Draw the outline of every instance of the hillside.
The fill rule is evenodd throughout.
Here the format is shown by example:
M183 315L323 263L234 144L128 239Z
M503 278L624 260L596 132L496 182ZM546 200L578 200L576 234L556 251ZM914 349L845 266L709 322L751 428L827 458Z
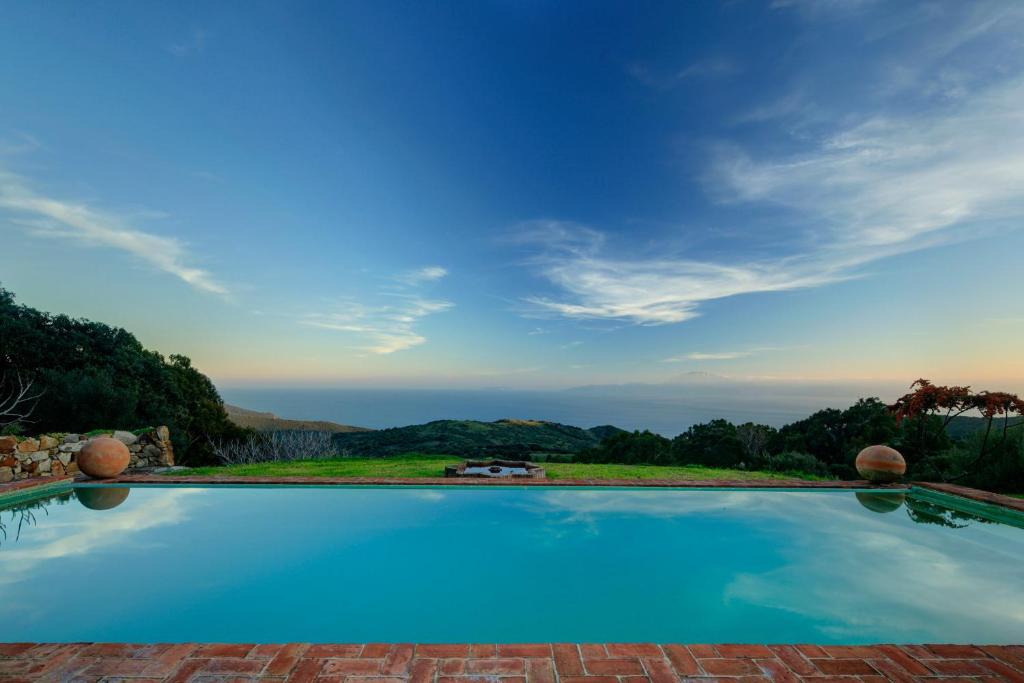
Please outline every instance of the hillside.
M551 422L507 419L494 422L483 422L467 420L443 420L417 425L368 432L335 434L334 443L344 452L352 456L384 457L413 452L428 454L454 454L471 457L534 457L541 454L573 454L598 444L605 436L621 430L608 426L585 429Z
M329 421L297 420L281 418L270 412L262 412L250 410L236 406L225 404L225 409L230 420L239 426L264 431L300 430L305 431L322 431L334 433L366 432L371 430L360 427L345 425Z
M956 416L950 423L946 429L948 435L955 440L967 438L973 434L982 430L986 427L987 420L981 417L963 416ZM993 424L993 433L997 435L1002 426L1002 419L997 419ZM1021 422L1020 418L1011 418L1008 423L1011 427Z

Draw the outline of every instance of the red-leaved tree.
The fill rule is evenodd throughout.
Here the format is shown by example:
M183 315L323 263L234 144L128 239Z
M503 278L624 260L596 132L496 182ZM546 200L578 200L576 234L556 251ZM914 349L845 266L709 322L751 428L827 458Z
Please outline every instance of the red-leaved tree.
M979 451L970 462L963 466L962 471L952 476L944 476L945 481L954 481L969 475L979 463L1001 448L1006 442L1010 430L1024 424L1024 419L1018 419L1011 422L1011 417L1024 418L1024 399L1010 393L985 391L973 392L969 386L944 386L936 385L925 379L919 379L911 385L912 391L898 399L890 408L899 424L908 419L917 419L919 430L926 430L929 423L943 433L952 421L957 417L973 411L980 415L985 421L983 437ZM924 443L924 438L919 438L920 443Z

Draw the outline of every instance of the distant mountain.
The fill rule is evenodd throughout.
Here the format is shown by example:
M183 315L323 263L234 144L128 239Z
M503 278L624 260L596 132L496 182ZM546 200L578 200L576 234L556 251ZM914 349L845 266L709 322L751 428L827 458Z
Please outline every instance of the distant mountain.
M288 430L321 431L336 433L362 432L371 431L366 428L346 425L328 421L298 420L281 418L270 412L262 412L250 410L236 406L225 404L225 409L230 420L240 426L255 429L259 431L279 431Z
M542 454L574 454L599 444L602 439L621 430L610 425L587 429L544 421L505 419L492 422L484 422L468 420L440 420L424 424L359 433L341 433L334 436L334 442L342 450L353 456L380 457L393 456L406 453L455 454L473 457L494 457L527 458Z

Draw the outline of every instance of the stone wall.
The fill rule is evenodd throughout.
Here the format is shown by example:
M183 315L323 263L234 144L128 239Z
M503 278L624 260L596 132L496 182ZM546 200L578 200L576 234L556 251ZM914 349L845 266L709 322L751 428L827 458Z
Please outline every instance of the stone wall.
M88 436L76 434L46 435L31 437L0 436L0 483L32 477L49 477L77 473L76 454L90 439L100 436L111 436L126 444L131 454L129 470L156 467L166 467L175 465L168 427L161 426L140 434L124 431L93 433Z

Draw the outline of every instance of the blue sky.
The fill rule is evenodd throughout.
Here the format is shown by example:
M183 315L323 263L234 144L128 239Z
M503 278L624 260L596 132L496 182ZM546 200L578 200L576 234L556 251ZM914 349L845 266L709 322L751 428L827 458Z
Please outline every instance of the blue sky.
M0 28L0 281L26 304L124 326L159 351L185 353L222 385L551 386L667 379L693 370L744 377L969 381L1013 387L1024 379L1024 359L1012 352L1024 332L1024 302L1018 297L1024 193L1024 6L1016 2L777 1L769 3L382 3L25 3L6 5Z

